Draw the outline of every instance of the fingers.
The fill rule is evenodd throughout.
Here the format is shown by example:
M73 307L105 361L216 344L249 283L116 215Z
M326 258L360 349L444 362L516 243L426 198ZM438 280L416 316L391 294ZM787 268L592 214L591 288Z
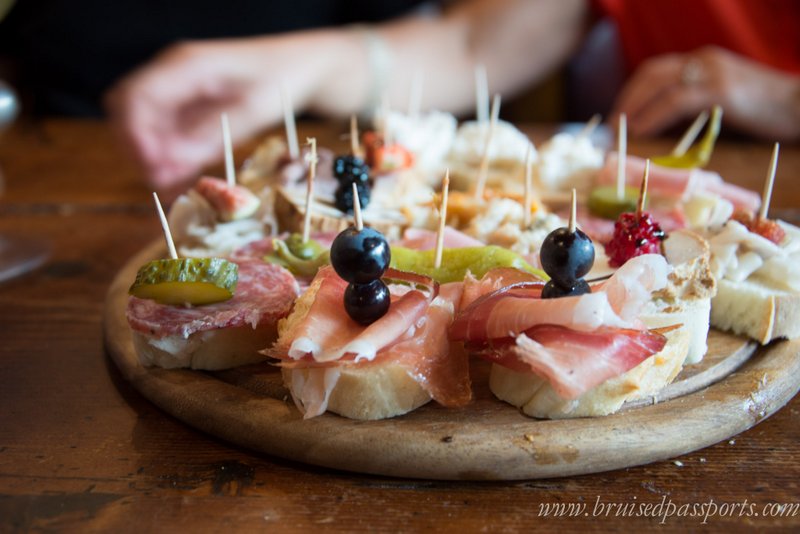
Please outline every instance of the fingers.
M629 130L632 134L645 136L658 134L676 124L693 117L702 110L707 108L718 98L714 93L714 85L708 77L709 73L698 59L690 55L665 55L653 59L643 64L634 74L620 93L614 106L613 115L626 112Z
M205 165L221 157L222 145L218 115L227 108L236 106L246 100L242 95L248 88L226 69L224 62L220 63L213 52L182 45L163 53L151 63L122 80L107 96L107 105L112 122L141 166L152 185L161 188L197 173Z

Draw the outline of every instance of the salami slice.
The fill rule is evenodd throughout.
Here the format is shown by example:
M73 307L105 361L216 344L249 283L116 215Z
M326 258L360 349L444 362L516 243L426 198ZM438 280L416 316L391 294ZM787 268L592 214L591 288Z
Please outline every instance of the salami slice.
M299 292L299 288L297 282L291 273L282 267L253 259L240 259L235 261L239 267L239 277L234 296L229 300L215 304L196 307L184 307L164 305L154 301L130 297L126 313L128 321L133 330L155 338L178 335L187 338L193 333L224 328L233 328L249 325L254 329L262 322L274 322L288 315Z

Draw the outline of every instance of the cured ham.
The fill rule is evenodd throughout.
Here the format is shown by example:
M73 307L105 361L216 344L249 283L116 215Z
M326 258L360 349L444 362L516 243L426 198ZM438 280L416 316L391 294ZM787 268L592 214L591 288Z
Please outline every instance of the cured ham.
M437 243L437 233L430 230L415 228L409 228L404 231L403 238L394 244L395 245L422 251L434 249ZM484 243L470 236L451 227L445 227L443 243L443 248L463 248L468 247L483 246Z
M232 328L249 325L254 329L262 322L274 322L289 314L299 291L298 285L293 276L284 268L257 260L242 259L235 262L239 265L238 280L233 298L214 304L195 307L182 307L160 304L152 300L130 297L126 313L129 324L136 331L144 333L154 338L160 338L177 335L186 338L196 332L226 328Z
M427 291L391 284L392 302L388 312L369 326L359 325L344 312L343 295L347 284L330 268L322 268L308 290L314 296L304 316L282 332L278 342L265 353L280 360L281 367L294 370L307 369L306 373L292 373L292 391L306 418L322 414L327 408L327 399L338 381L340 371L350 366L368 369L391 361L407 369L407 373L436 401L445 406L462 406L472 399L466 353L451 350L447 332L462 295L460 284L447 284L440 290L430 279L431 290ZM390 270L385 274L388 279L406 278L419 284L421 276Z
M609 379L624 373L636 366L653 354L663 349L667 339L662 335L645 330L619 329L605 327L589 332L580 332L561 326L545 324L532 327L514 339L492 344L490 348L475 352L482 358L520 372L532 372L546 378L560 396L566 399L574 399Z
M215 209L221 221L230 221L246 218L254 214L260 205L260 200L247 188L240 186L229 186L226 181L210 177L201 177L194 189Z
M539 297L544 286L544 282L532 274L513 268L502 267L493 269L478 281L471 273L468 273L463 283L463 291L460 303L460 309L464 309L484 295L494 293L500 290L521 292L527 290L525 294L532 297Z
M695 193L705 192L714 194L731 202L735 207L753 212L760 207L760 198L758 194L730 183L725 182L718 173L697 168L689 169L681 169L665 167L651 164L648 183L649 193L656 197L661 196L674 198L685 201ZM634 156L628 156L626 160L626 179L629 186L638 187L645 168L645 160ZM613 152L608 155L604 166L597 175L597 183L608 185L616 183L617 167L617 154Z
M286 348L288 356L293 359L300 359L308 356L317 362L326 362L340 359L346 354L354 357L355 361L375 359L378 352L412 327L425 313L435 294L426 294L418 290L403 291L396 287L389 312L379 320L366 327L358 324L343 312L342 302L347 283L339 277L330 266L320 270L311 287L315 292L314 300L304 319L292 325L281 339L291 340L290 345L280 344L278 351Z
M541 299L542 282L519 280L494 290L489 289L503 281L508 273L489 272L483 280L466 280L462 303L466 303L450 329L450 340L464 341L466 349L485 359L521 373L534 373L547 380L558 394L566 399L574 399L598 385L629 370L663 348L666 342L664 336L647 331L636 317L651 298L651 293L665 287L670 268L663 256L650 254L628 260L607 282L594 285L592 293L577 296L547 299Z
M479 298L462 310L451 328L450 339L471 342L484 341L515 336L538 324L553 324L568 327L574 330L591 331L604 326L623 328L639 328L641 325L635 314L650 298L651 292L665 287L670 269L663 256L651 254L637 257L627 262L605 283L594 287L592 293L579 296L553 299L540 299L532 287L504 288Z

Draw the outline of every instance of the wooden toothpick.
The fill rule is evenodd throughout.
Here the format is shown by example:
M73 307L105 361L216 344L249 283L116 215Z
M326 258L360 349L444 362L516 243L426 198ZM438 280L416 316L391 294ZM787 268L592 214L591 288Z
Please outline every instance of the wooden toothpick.
M300 155L299 147L292 101L291 96L285 86L281 84L281 99L283 110L285 130L290 158L294 160L298 159Z
M710 114L704 109L693 122L673 149L671 153L672 156L679 157L684 155L695 141L700 132L707 122Z
M488 83L488 78L486 69L484 64L477 64L475 68L476 105L476 118L477 122L482 123L486 122L489 118L489 113L488 104L489 100Z
M577 226L577 197L576 190L577 189L573 188L571 194L571 205L569 221L568 226L568 230L570 234L575 233Z
M302 243L307 243L310 236L310 227L313 202L314 185L316 172L317 161L316 138L307 138L307 142L311 147L308 176L304 218L302 239Z
M618 162L617 169L616 192L617 200L622 201L624 198L624 194L626 181L627 137L627 131L626 116L624 113L620 115L619 123L618 142Z
M584 138L588 138L594 131L599 125L601 121L601 114L594 114L591 118L580 131L575 138L576 141Z
M233 154L230 129L227 113L221 113L221 122L223 137L224 150L226 173L226 180L229 187L234 187L236 184L236 178L233 158Z
M779 154L779 143L776 142L773 149L771 160L762 195L762 201L759 213L759 220L763 220L767 218L769 207L771 199L774 181L776 173Z
M361 231L363 228L363 222L360 203L360 199L357 186L355 182L352 183L353 197L353 203L354 213L355 227L357 231Z
M164 235L171 259L178 259L178 255L174 243L168 224L167 220L158 196L156 192L153 192L153 196L161 224Z
M478 178L475 191L475 199L482 202L486 183L488 177L488 173L490 149L499 117L499 112L501 101L500 95L496 94L493 99L489 127L486 137L483 155L480 164Z
M350 132L351 154L356 157L360 157L359 134L358 130L357 119L355 115L351 115L350 122Z
M641 218L642 212L643 214L645 204L649 178L650 164L650 159L646 160L645 168L640 188L639 197L637 205L637 219Z
M447 169L442 185L442 200L439 217L439 225L437 233L434 267L437 269L441 267L443 248L444 235L446 224L448 198L449 186L449 169Z
M533 189L532 182L532 144L529 143L526 153L525 166L524 202L523 209L523 230L529 228L531 223L531 209Z

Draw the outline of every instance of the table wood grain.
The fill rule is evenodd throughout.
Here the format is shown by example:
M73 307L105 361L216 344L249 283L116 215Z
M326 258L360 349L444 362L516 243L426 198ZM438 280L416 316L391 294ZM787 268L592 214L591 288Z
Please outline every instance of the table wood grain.
M800 454L800 402L796 397L776 414L729 441L667 461L607 473L558 479L502 483L438 482L352 474L298 464L245 450L190 428L157 409L123 381L105 353L102 341L103 298L113 277L128 259L159 235L148 191L102 121L53 120L35 124L19 124L0 138L0 166L8 183L0 202L0 233L43 238L52 245L52 255L42 269L0 287L0 531L57 530L103 530L120 531L177 530L206 531L269 529L285 531L444 530L483 531L636 529L661 526L671 530L736 530L741 527L796 529L800 526L797 458ZM732 182L759 189L767 169L771 145L728 139L719 145L710 166ZM800 148L784 145L773 200L774 212L796 220L800 202ZM344 145L337 139L345 124L302 124L301 135L315 135L328 144ZM630 142L630 152L645 155L667 151L672 141ZM543 140L548 128L530 128L534 140ZM236 152L238 162L254 147L252 143ZM772 504L796 505L782 511ZM703 527L703 514L714 510Z

